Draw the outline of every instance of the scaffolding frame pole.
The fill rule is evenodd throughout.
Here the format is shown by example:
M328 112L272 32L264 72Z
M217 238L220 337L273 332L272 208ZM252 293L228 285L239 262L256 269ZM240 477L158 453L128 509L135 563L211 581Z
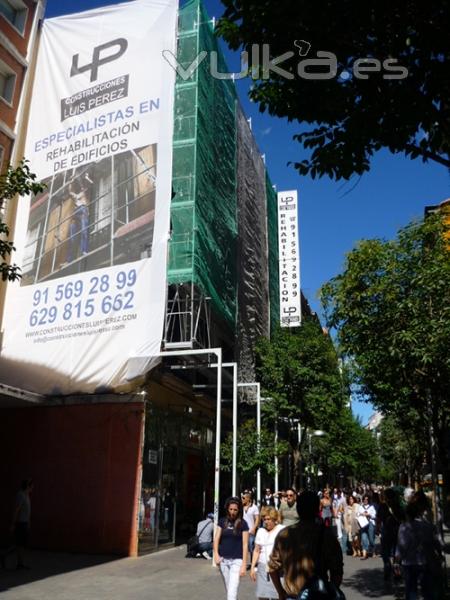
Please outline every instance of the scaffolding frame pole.
M215 471L214 494L214 525L216 529L218 525L219 507L220 479L220 453L221 431L221 402L222 380L222 348L210 348L208 349L178 350L172 351L163 351L157 355L163 358L166 357L187 356L213 354L217 356L217 362L215 365L217 368L217 383L216 406L216 433L215 456Z
M238 383L237 386L240 387L256 387L257 395L257 402L256 400L257 408L257 430L258 450L259 452L260 446L261 422L261 397L260 382L249 382L247 383ZM261 499L261 471L258 467L257 474L257 486L256 484L257 492L257 503L259 506Z
M237 389L238 385L237 378L237 362L225 362L221 364L223 368L233 368L233 389L232 412L232 496L237 496L237 431L238 427L237 420ZM218 366L213 363L212 367Z

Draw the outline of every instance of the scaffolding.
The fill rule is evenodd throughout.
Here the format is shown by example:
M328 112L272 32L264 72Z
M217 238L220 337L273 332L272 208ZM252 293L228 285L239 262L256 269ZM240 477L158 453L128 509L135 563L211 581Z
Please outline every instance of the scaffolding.
M200 321L208 322L208 306L212 306L215 314L223 321L234 335L236 318L236 239L237 235L236 214L236 130L235 117L236 93L232 82L213 79L209 72L209 61L202 62L187 81L178 74L175 91L173 158L173 196L171 212L172 237L170 242L168 276L169 285L168 312L166 326L166 343L195 343ZM200 2L193 0L180 9L179 24L178 63L186 69L201 51L217 52L223 69L225 64L214 35L212 24ZM174 331L177 327L180 339L175 341Z

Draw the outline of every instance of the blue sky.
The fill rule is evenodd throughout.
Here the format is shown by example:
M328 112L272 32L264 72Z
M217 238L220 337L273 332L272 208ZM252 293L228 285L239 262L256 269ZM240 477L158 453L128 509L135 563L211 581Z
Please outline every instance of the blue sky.
M323 178L315 181L305 177L300 177L289 162L299 160L302 155L300 145L292 139L293 134L301 130L303 126L262 114L246 97L247 81L241 81L239 87L241 101L247 115L252 118L252 128L260 149L266 158L266 164L272 180L278 190L295 189L299 190L302 288L313 309L320 313L317 291L324 282L342 270L346 254L360 239L377 237L392 238L397 230L414 218L422 218L425 205L438 203L450 196L450 176L444 167L430 163L424 164L417 160L411 161L399 155L395 156L386 151L378 152L373 161L371 171L360 179L344 183ZM111 0L47 0L47 17L70 13L115 3ZM220 17L223 5L217 0L204 0L210 16ZM365 404L354 403L354 411L366 422L372 408ZM226 51L230 66L238 66L238 58Z

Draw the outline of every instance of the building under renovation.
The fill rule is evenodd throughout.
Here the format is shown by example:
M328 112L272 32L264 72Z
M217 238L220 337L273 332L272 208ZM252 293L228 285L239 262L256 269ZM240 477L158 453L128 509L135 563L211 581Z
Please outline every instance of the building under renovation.
M203 61L189 79L176 78L173 123L172 187L165 315L160 357L124 391L107 388L76 394L30 392L35 377L49 377L43 366L35 376L25 360L21 366L22 384L2 386L0 440L3 456L1 474L4 486L0 501L2 515L7 513L21 478L31 476L34 480L32 544L43 548L133 555L185 540L203 513L213 510L216 475L216 395L218 380L215 353L195 353L199 350L221 348L224 363L237 363L238 382L255 383L254 344L260 336L268 336L279 320L277 197L231 80L211 78L208 61ZM22 287L51 283L61 277L75 277L81 272L122 265L152 255L154 228L155 188L158 175L158 147L150 145L121 152L48 176L46 190L31 202L23 261ZM178 62L187 67L201 50L218 52L220 72L226 68L210 20L199 0L191 0L179 10L177 50ZM223 367L221 391L221 438L232 428L233 370ZM250 411L255 399L254 388L241 388L239 399ZM231 491L231 475L221 474L219 500ZM133 270L121 287L133 285ZM16 366L5 357L3 369ZM9 524L3 520L1 535ZM118 270L117 286L123 283Z

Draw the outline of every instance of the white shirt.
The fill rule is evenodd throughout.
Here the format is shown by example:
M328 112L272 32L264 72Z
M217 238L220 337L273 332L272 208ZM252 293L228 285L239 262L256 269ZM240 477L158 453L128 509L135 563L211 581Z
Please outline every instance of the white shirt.
M362 514L363 516L366 511L368 514L367 519L375 525L376 519L376 510L374 506L372 505L366 504L368 505L361 504L358 510L357 516L361 516Z
M270 531L269 531L263 527L259 528L256 535L255 540L255 544L261 547L261 549L258 562L267 565L270 556L272 552L274 543L277 536L280 531L284 529L284 525L278 524Z
M259 514L258 506L254 505L250 505L249 507L244 507L244 519L247 523L249 527L249 530L253 530L255 525L255 521Z

